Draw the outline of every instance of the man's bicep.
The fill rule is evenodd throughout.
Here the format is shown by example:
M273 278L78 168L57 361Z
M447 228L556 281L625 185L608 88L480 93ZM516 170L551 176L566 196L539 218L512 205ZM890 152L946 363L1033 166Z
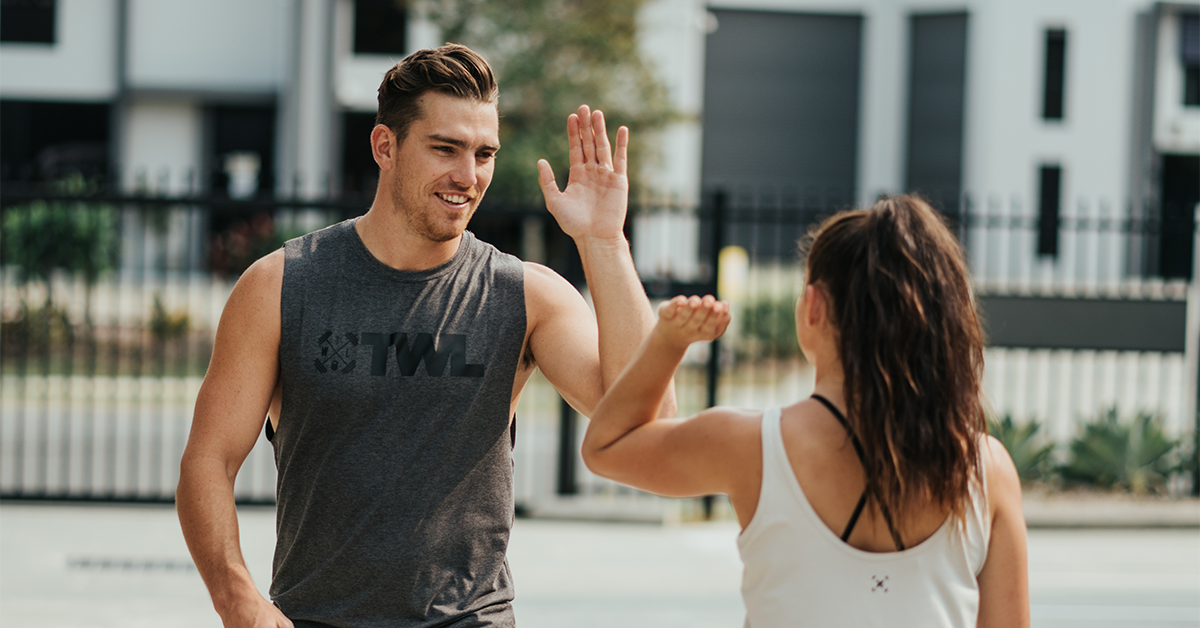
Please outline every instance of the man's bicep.
M598 331L595 316L577 289L555 272L541 265L525 263L527 314L532 325L529 340L529 350L536 364L546 378L572 406L589 417L603 393L603 383L599 360Z
M282 252L277 252L259 261L241 277L226 304L219 324L212 358L198 396L185 458L217 458L225 462L230 473L234 473L254 445L265 419L279 377L280 301L283 261Z

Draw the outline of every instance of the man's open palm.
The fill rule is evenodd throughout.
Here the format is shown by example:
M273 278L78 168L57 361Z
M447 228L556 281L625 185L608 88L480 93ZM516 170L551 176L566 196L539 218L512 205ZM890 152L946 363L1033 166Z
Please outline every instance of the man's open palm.
M568 118L568 131L570 166L568 186L560 192L550 164L544 159L538 161L539 181L549 210L565 233L573 238L587 237L608 238L621 237L626 213L629 186L627 174L628 128L621 126L617 132L615 154L609 144L603 112L590 112L588 105L582 105L577 114L573 113Z

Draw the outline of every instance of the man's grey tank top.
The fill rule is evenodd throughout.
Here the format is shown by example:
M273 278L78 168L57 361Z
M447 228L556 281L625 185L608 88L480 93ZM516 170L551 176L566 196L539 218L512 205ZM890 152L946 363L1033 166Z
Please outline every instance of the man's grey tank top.
M370 254L349 220L286 243L282 295L281 377L282 407L273 443L277 468L277 541L270 592L273 600L298 627L512 626L512 583L506 553L513 516L512 457L509 430L512 389L526 329L522 262L464 232L458 252L446 263L426 271L403 272L384 265Z

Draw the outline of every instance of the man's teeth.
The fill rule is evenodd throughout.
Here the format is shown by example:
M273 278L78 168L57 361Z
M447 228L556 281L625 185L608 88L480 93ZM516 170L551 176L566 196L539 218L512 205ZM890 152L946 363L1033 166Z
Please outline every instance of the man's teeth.
M466 196L462 195L454 195L440 194L439 196L444 200L453 204L460 204L465 203L470 199Z

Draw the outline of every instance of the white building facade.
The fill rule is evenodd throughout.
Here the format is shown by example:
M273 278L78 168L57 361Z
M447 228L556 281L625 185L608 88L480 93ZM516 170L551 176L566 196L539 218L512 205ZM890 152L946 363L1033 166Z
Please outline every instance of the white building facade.
M641 11L643 51L655 63L683 120L662 133L662 158L647 179L688 206L715 187L840 204L865 204L880 194L916 190L945 198L970 199L973 211L1017 215L1149 217L1181 194L1194 205L1195 161L1200 154L1200 108L1195 101L1196 7L1136 0L722 0L654 0ZM354 193L369 196L376 173L367 148L378 83L388 67L412 50L440 43L438 29L382 0L212 0L61 0L37 3L41 17L9 12L0 48L0 98L4 103L4 180L50 177L76 160L104 154L107 172L118 174L123 189L175 194L208 189L239 196L275 192L309 198ZM696 276L694 236L671 239L674 251L641 250L643 272ZM1149 250L1112 273L1175 274L1191 266ZM1024 261L974 259L978 268L1033 272L1049 258L1031 252ZM69 122L81 106L96 120L74 140ZM50 37L34 34L24 21L44 19L49 6ZM380 36L379 24L404 35ZM1187 219L1191 206L1175 210Z

